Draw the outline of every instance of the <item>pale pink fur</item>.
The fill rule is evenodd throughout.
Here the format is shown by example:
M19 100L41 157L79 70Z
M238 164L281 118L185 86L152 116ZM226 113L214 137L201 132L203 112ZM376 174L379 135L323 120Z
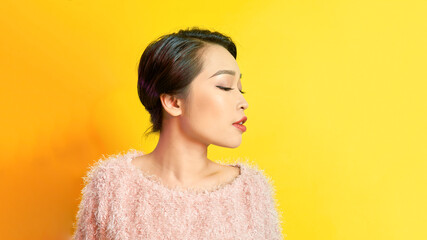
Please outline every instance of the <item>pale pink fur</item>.
M162 184L156 176L147 174L133 165L131 161L135 156L144 155L140 150L131 149L125 153L121 153L102 158L92 165L84 179L85 186L82 190L81 200L75 221L73 239L118 239L122 240L133 239L202 239L217 240L237 239L278 240L283 239L282 230L282 215L278 208L273 181L261 170L255 164L238 160L231 165L240 166L240 175L231 182L222 184L213 189L200 191L195 189L178 187L172 188Z

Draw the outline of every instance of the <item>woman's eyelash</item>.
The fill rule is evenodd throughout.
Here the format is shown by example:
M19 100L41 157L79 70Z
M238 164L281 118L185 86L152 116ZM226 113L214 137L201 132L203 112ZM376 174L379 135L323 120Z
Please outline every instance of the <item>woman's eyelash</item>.
M232 89L234 88L230 88L218 86L217 87L226 91L234 90ZM244 94L247 92L241 91L239 91L243 94Z

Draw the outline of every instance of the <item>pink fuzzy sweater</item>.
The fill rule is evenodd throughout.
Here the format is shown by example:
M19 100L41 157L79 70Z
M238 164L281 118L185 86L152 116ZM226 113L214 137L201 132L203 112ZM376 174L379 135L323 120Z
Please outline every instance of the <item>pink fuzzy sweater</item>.
M231 182L222 184L213 189L207 190L200 190L178 187L172 188L163 184L157 176L147 174L133 165L131 161L135 156L144 155L140 150L130 149L127 153L112 155L107 158L102 158L92 166L84 178L85 185L82 191L82 197L76 217L76 221L73 225L74 229L73 239L113 239L117 240L134 239L205 239L214 240L243 239L272 240L283 239L281 224L282 213L277 210L278 203L275 199L275 191L272 180L263 173L256 165L245 162L237 161L232 165L240 167L240 174Z

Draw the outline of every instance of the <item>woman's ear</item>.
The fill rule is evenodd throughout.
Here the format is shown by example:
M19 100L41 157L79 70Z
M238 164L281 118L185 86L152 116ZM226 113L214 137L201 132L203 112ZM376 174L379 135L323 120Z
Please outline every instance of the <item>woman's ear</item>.
M162 93L160 96L160 100L165 111L169 113L170 115L174 116L178 116L182 114L182 100L173 95Z

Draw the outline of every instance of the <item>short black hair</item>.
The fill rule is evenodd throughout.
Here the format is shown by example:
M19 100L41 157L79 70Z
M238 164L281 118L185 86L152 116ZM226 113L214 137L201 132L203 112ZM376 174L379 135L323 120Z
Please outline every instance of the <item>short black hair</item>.
M138 68L138 82L137 86L139 99L145 108L150 114L150 118L152 131L149 133L159 132L162 128L163 108L160 99L161 93L172 94L176 94L185 98L188 94L189 86L196 76L200 73L203 63L200 56L200 51L209 44L217 44L224 47L236 60L237 56L236 46L231 38L219 32L193 27L194 28L183 29L175 33L164 35L149 44L144 51L141 57Z

